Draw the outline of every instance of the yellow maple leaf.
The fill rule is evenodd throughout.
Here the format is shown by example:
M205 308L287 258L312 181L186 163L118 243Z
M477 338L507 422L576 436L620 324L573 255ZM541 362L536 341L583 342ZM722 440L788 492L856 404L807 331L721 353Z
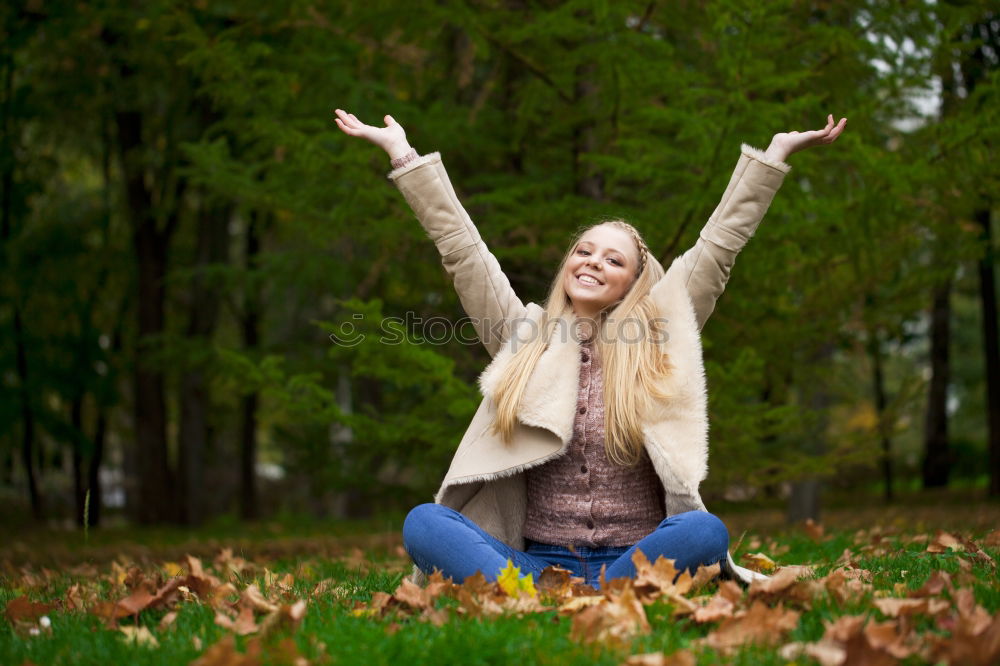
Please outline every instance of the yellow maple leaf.
M169 561L163 563L163 568L168 577L175 577L180 575L183 571L183 567L178 563Z
M532 597L537 596L537 591L533 582L533 575L530 573L522 577L520 575L520 568L514 566L512 560L508 558L506 567L501 570L497 581L501 588L508 596L515 597L519 597L522 592L526 593Z
M756 553L747 553L742 556L743 560L748 563L749 567L760 572L767 573L774 571L776 567L776 563L761 551Z

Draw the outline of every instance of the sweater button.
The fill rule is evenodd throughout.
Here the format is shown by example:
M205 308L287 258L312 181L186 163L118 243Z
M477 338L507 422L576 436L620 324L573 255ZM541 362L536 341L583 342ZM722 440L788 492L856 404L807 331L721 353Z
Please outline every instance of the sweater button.
M587 474L587 469L586 465L582 465L580 468L581 473Z
M587 410L587 406L583 406L579 408L579 414L585 414Z
M583 351L582 356L582 360L584 363L589 362L590 358L589 356L590 355Z
M593 529L594 527L594 522L591 520L587 520L586 525L588 529Z

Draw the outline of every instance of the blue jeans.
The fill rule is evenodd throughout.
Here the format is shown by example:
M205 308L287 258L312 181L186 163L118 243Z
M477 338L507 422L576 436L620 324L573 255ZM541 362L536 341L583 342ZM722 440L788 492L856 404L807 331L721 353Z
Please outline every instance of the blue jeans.
M707 512L692 511L674 515L664 519L654 531L632 546L604 547L574 547L575 553L564 546L545 544L527 540L525 552L513 549L487 533L474 522L453 509L437 504L423 504L414 508L406 517L403 528L404 547L417 566L428 574L438 569L458 583L480 570L488 580L495 580L509 558L522 574L533 573L537 577L545 567L555 565L568 569L594 587L598 587L601 567L607 565L606 580L636 576L631 557L639 548L652 563L661 555L674 560L678 571L687 569L693 572L700 565L709 565L725 559L729 544L728 530L719 518Z

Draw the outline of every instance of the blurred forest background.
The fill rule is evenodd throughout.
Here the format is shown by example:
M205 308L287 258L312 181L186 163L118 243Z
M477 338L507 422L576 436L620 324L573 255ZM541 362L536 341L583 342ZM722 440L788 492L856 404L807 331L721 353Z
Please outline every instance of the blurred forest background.
M823 493L845 489L867 504L924 488L957 487L1000 496L1000 367L993 220L1000 192L1000 16L991 2L546 0L73 2L29 0L0 8L0 170L2 215L0 317L0 496L4 523L197 523L222 514L250 519L281 514L360 517L428 501L479 401L475 379L486 363L432 245L391 183L384 153L336 130L331 109L344 108L373 125L390 112L422 153L440 150L462 200L523 301L541 301L572 231L603 215L621 215L638 226L664 264L691 245L723 192L743 141L764 149L774 132L821 128L828 113L850 119L838 143L792 156L792 170L703 333L710 394L711 458L704 499L787 502L791 519L816 514Z

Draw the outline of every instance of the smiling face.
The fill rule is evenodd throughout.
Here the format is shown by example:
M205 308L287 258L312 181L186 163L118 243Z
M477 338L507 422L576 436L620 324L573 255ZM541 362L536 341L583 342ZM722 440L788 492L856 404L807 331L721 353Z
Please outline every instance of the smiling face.
M639 265L639 251L634 240L627 231L608 224L602 224L587 230L576 244L565 266L563 277L563 285L566 293L572 303L575 314L581 318L596 318L601 311L622 299L634 282Z

